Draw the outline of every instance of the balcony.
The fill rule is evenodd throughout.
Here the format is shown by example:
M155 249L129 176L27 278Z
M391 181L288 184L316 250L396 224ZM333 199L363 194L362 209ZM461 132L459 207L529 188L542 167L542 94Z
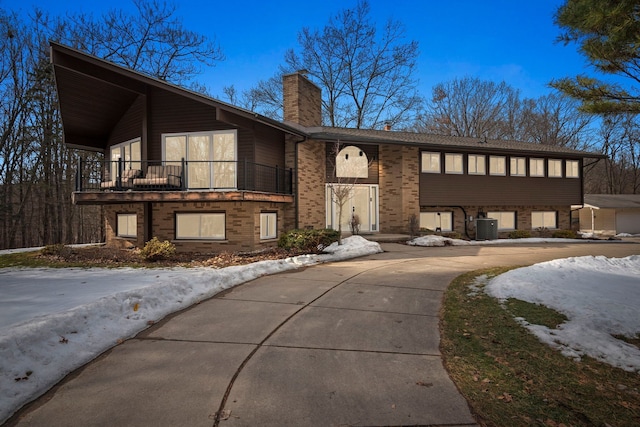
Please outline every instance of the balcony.
M126 161L91 161L79 160L76 178L76 189L73 195L73 202L77 204L92 204L173 201L241 201L245 200L279 202L293 202L293 170L242 161Z

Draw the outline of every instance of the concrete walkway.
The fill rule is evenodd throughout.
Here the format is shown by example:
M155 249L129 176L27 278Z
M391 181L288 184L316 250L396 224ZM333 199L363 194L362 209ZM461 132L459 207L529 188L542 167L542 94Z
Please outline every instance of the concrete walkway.
M556 258L585 255L625 256L640 253L640 245L618 243L491 246L423 248L387 243L382 254L264 277L230 290L171 317L113 349L71 375L58 386L8 421L7 425L64 426L405 426L409 425L476 426L470 410L443 368L439 346L438 316L443 292L452 279L463 272L498 265L524 265Z

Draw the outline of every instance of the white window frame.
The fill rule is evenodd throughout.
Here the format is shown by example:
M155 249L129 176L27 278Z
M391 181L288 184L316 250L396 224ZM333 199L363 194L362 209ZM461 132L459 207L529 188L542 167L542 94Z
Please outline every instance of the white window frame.
M565 163L565 177L568 178L578 178L580 177L579 168L579 161L575 160L566 160Z
M534 177L545 177L545 163L543 158L529 158L529 176Z
M131 169L141 169L141 138L138 137L127 141L113 145L109 149L109 153L111 180L115 180L118 174L118 161L122 159L124 170Z
M260 212L260 239L264 240L269 239L275 239L277 236L277 212Z
M526 177L526 157L510 157L510 176Z
M199 213L195 212L175 212L175 236L176 240L226 240L226 214L223 212L203 212ZM223 232L220 234L202 235L203 230L202 221L205 217L209 219L222 221L222 228ZM181 219L191 222L197 221L199 234L197 235L185 235L181 234L180 225Z
M558 159L548 159L548 177L555 178L562 178L562 172L563 168L562 167L562 160Z
M133 213L117 213L116 216L116 236L126 238L135 238L137 235L137 214Z
M453 216L452 212L420 212L420 228L425 228L430 230L435 231L440 227L440 232L449 232L453 231Z
M496 219L498 222L498 231L508 231L516 229L516 211L488 211L486 217ZM505 226L504 224L509 224L509 226Z
M486 155L468 154L468 175L486 175Z
M506 156L489 156L489 174L495 176L506 176ZM500 166L501 163L501 168Z
M535 211L531 213L531 219L532 229L544 228L551 229L557 229L557 211Z
M189 137L209 136L208 160L203 160L210 162L208 171L209 185L205 187L189 187L190 182L189 175L189 167L184 171L185 181L185 188L202 189L231 190L237 189L238 175L237 161L238 155L238 141L237 130L233 129L222 130L203 132L183 132L162 134L162 159L166 164L181 165L181 159L173 159L167 160L166 143L166 139L172 137L185 137L185 143L184 152L186 162L192 161L195 165L198 160L190 158ZM216 136L228 134L233 135L233 148L232 159L224 159L216 158ZM224 177L230 167L233 177L231 185L221 186L217 185L218 176ZM222 163L223 161L228 163Z
M463 155L458 153L445 153L445 174L464 174Z
M421 166L421 171L424 173L441 173L441 153L437 152L430 152L422 151L421 154L422 165Z

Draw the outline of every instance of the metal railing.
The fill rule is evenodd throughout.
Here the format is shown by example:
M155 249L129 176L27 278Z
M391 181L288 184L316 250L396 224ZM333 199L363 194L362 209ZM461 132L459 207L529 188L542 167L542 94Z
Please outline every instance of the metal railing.
M134 161L130 160L104 161L90 161L79 159L76 177L76 192L125 191L237 191L252 191L285 194L292 194L292 186L293 174L292 169L287 169L276 166L270 166L244 161L191 161L187 160L175 161Z

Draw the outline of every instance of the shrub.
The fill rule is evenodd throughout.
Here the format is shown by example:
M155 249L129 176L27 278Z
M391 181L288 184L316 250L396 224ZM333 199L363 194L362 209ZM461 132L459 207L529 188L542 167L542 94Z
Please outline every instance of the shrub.
M577 235L575 231L571 230L557 230L553 232L552 237L555 238L559 238L576 239Z
M419 222L418 216L414 214L411 214L409 218L409 231L411 238L412 238L418 235L420 231Z
M278 247L288 250L293 250L305 253L321 253L323 249L339 239L339 234L337 230L328 229L306 230L296 229L281 235L278 242Z
M174 255L176 249L174 244L168 241L161 242L156 238L158 237L154 237L145 244L144 248L140 251L140 255L147 261L156 261L169 258Z
M508 237L511 239L530 238L532 233L528 230L514 230L509 233Z

